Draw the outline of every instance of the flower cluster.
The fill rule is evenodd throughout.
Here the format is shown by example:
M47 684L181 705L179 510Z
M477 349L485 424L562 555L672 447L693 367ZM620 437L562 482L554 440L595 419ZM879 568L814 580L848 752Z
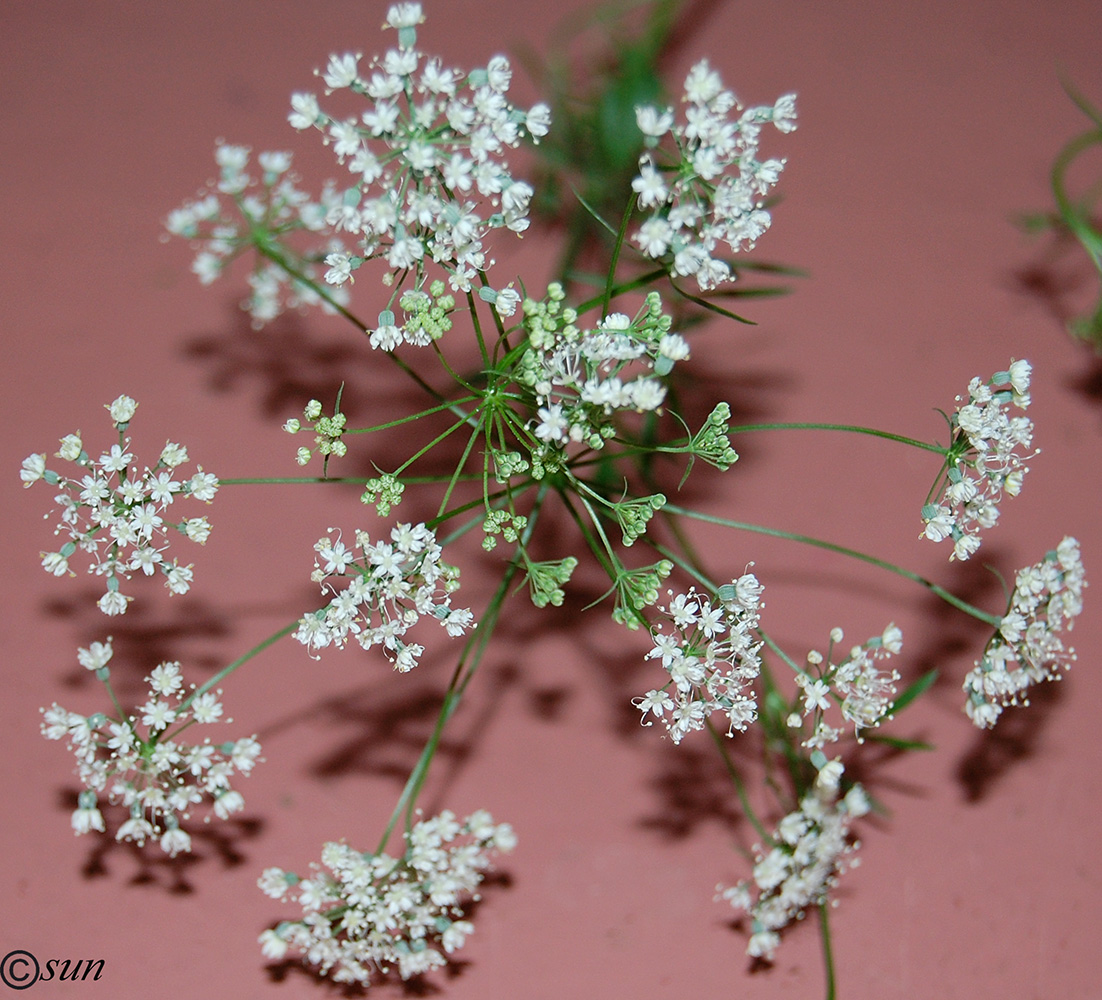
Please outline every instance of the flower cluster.
M895 683L900 679L897 671L885 672L877 664L889 656L900 652L902 648L902 631L890 623L881 635L872 637L862 645L853 647L847 660L836 666L831 663L831 652L835 644L842 641L844 635L839 627L831 631L831 645L826 656L814 650L807 655L807 671L797 674L796 681L803 694L803 709L789 717L789 725L797 729L806 717L811 719L813 732L803 745L818 749L839 739L844 729L828 725L825 715L833 700L839 704L842 717L853 725L856 738L861 742L861 730L875 727L891 718L890 712L896 692Z
M578 328L575 310L563 307L563 287L552 283L544 301L526 300L523 307L530 346L519 362L516 377L536 395L535 437L548 449L560 450L572 442L600 449L616 432L612 416L618 411L653 412L662 405L667 391L660 377L668 375L675 362L689 358L688 343L679 334L670 332L671 319L663 313L660 296L652 291L634 319L622 313L610 313L591 331Z
M98 806L98 795L106 791L109 801L129 809L129 818L118 828L115 839L143 844L148 839L159 839L162 850L171 855L191 850L191 837L179 824L190 817L192 808L207 801L217 817L224 819L244 808L243 796L229 785L234 773L248 775L258 761L261 748L254 736L215 744L208 738L197 744L186 744L177 737L188 726L218 723L224 711L219 699L221 692L185 690L179 662L163 662L145 678L149 685L148 698L132 715L112 719L100 713L86 717L67 710L56 703L43 711L42 735L51 740L66 740L76 757L78 774L85 787L71 821L76 834L105 830L105 822ZM113 651L110 638L79 650L78 661L106 684Z
M782 818L767 852L760 846L756 849L752 883L748 880L731 887L717 886L721 897L751 918L751 934L746 952L752 957L771 961L780 942L779 932L794 920L801 919L809 908L826 902L830 891L840 874L859 862L852 856L858 845L850 842L849 832L852 821L869 812L869 801L860 785L854 785L839 799L840 768L833 768L827 780L816 782L816 790L804 796L797 809Z
M303 421L313 431L316 450L322 456L326 467L331 456L342 457L347 453L347 444L342 440L346 425L346 417L339 409L339 394L332 417L324 416L322 403L315 399L310 400L304 408L302 421L296 418L291 418L284 423L283 428L287 433L296 434L303 429ZM299 446L295 459L300 466L307 465L315 451L307 446Z
M1043 681L1058 679L1076 658L1074 650L1064 646L1059 633L1071 629L1082 608L1082 592L1086 582L1077 539L1065 537L1054 551L1048 552L1042 561L1018 571L1008 610L979 660L964 682L964 689L967 695L966 713L979 728L993 727L1005 706L1028 703L1028 688Z
M939 502L926 504L922 510L925 537L936 542L951 538L954 546L952 558L967 559L980 547L980 530L993 527L999 515L999 504L1003 494L1017 496L1028 468L1025 464L1037 451L1028 452L1032 440L1033 424L1027 417L1011 414L1011 406L1023 411L1028 407L1031 366L1028 361L1018 360L1011 363L1009 370L998 372L985 384L976 376L969 384L967 402L958 407L950 422L953 438L946 459L946 479L944 492Z
M795 95L784 95L774 105L743 109L732 92L724 88L719 74L704 59L692 67L686 79L682 101L686 106L684 123L675 125L673 108L636 107L637 124L650 148L641 158L639 173L632 183L640 208L652 212L633 237L645 256L666 262L674 275L694 276L703 291L731 278L730 266L715 253L721 242L734 252L751 248L770 225L771 218L761 199L777 182L785 161L757 159L761 125L772 122L783 133L795 129ZM674 150L664 151L658 143L669 134ZM731 120L731 111L740 112L738 119Z
M313 877L304 879L275 867L267 869L258 881L261 889L272 898L283 899L291 892L303 909L302 921L284 922L259 937L265 957L279 961L292 949L335 981L368 984L374 970L385 973L395 966L403 980L445 965L448 956L461 947L474 928L464 917L464 906L484 879L491 851L509 852L515 846L516 838L509 824L495 824L489 813L480 810L461 821L447 811L417 823L405 834L406 850L400 858L357 851L342 843L326 843Z
M322 75L328 94L345 89L367 100L367 108L349 117L336 117L322 110L314 93L294 93L289 121L295 129L317 128L352 176L352 182L328 213L327 223L359 240L358 254L337 251L327 257L327 282L344 284L367 259L384 258L388 266L387 280L415 270L415 286L421 288L425 260L429 257L448 272L453 289L469 291L477 273L489 268L483 241L491 230L505 228L520 234L528 227L527 211L534 189L513 177L504 154L527 137L538 138L547 133L551 115L542 103L524 112L507 100L513 70L505 56L494 56L485 67L466 73L425 55L416 48L416 25L423 20L420 3L402 3L389 8L386 25L397 30L397 46L361 68L359 54L332 55Z
M335 528L316 543L315 570L310 578L335 595L326 607L303 616L294 637L311 651L333 645L343 649L350 635L365 649L381 645L398 670L404 672L413 668L424 651L423 645L403 641L407 633L423 616L433 618L452 636L458 636L474 622L470 610L451 607L451 596L458 588L458 569L440 560L442 551L432 531L423 524L400 524L391 529L390 541L372 542L367 532L356 531L354 548L348 548ZM330 581L332 577L349 580L348 585L339 591Z
M455 297L446 292L444 282L436 280L430 283L428 294L422 289L407 289L399 299L399 305L405 314L405 320L399 325L394 313L391 309L384 310L379 314L377 327L369 334L370 347L391 352L403 342L418 347L427 346L439 339L452 327L451 315L455 307Z
M754 575L748 572L732 583L721 586L713 600L692 589L673 598L667 607L658 607L672 621L673 629L667 633L660 625L652 631L653 647L646 658L660 660L670 679L664 686L632 700L643 714L642 724L649 725L648 714L661 719L676 744L689 732L703 728L709 716L717 711L727 716L728 735L745 730L757 717L757 704L751 686L760 673L761 663L758 653L762 644L755 635L760 616L762 587Z
M341 204L341 195L328 184L316 201L298 187L299 179L291 170L292 155L288 152L269 151L258 154L259 179L248 172L251 149L218 141L214 157L220 173L197 198L172 211L165 222L167 232L191 241L198 250L191 268L204 285L214 282L238 256L254 247L259 251L255 268L249 278L250 294L243 304L257 327L271 321L287 309L315 305L332 308L307 281L317 281L321 259L346 248L325 221ZM301 252L292 250L287 238L297 233L316 234ZM333 289L328 297L339 305L348 299L343 290ZM305 281L293 277L288 269L298 272Z
M94 461L86 451L79 431L64 437L56 457L77 465L80 471L69 477L47 468L45 454L33 454L24 460L20 476L27 487L40 480L59 488L55 500L62 513L54 534L69 536L58 551L42 552L42 566L57 577L71 572L70 562L78 550L90 558L89 572L106 578L106 591L97 604L106 615L124 614L131 598L119 592L119 580L139 571L148 576L160 571L171 594L187 593L193 577L192 566L166 559L170 528L203 545L212 529L205 516L172 521L167 512L179 498L189 497L209 503L218 489L218 478L199 467L190 477L176 478L178 469L189 461L186 447L172 442L166 443L155 466L139 471L124 434L139 404L127 396L120 396L107 407L120 439Z

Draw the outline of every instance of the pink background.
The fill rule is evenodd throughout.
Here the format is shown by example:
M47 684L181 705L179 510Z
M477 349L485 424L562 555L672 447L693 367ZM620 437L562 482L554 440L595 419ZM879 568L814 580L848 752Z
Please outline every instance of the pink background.
M378 51L384 2L89 3L8 4L0 44L3 138L0 228L6 431L0 444L6 539L2 613L0 953L21 947L40 957L105 958L100 985L38 984L37 995L304 997L331 993L295 969L273 978L254 943L259 932L292 912L255 889L256 874L270 863L303 871L327 838L372 847L429 726L452 663L439 647L408 677L353 651L314 662L288 642L243 669L225 695L236 733L259 732L268 762L244 783L244 821L211 827L192 858L175 861L69 832L70 757L38 736L39 707L55 700L84 713L101 708L97 687L76 663L75 647L113 633L124 690L165 657L199 680L311 606L310 546L328 525L371 525L354 492L283 487L227 488L210 511L215 535L196 555L196 590L171 602L152 586L124 619L102 620L91 580L55 581L38 568L38 551L50 545L47 490L20 491L19 461L79 427L91 442L109 438L103 404L125 391L142 402L133 432L140 457L171 436L220 476L295 474L292 443L278 427L312 395L330 398L342 377L354 424L392 403L393 379L342 326L310 314L256 335L236 310L242 274L202 291L189 273L186 247L158 243L160 220L211 175L213 138L297 152L304 165L325 160L284 124L289 92L310 87L330 51ZM758 419L846 420L932 439L966 381L1026 356L1035 364L1033 415L1043 453L980 554L1006 574L1039 558L1066 533L1079 537L1089 572L1102 564L1097 494L1102 443L1102 367L1064 334L1059 311L1090 305L1091 275L1072 256L1050 267L1059 303L1031 291L1022 275L1050 266L1044 247L1014 228L1014 214L1048 207L1047 169L1061 144L1086 124L1059 88L1061 74L1099 103L1102 8L1095 2L706 3L670 80L706 54L746 102L799 92L800 130L766 149L789 158L774 226L757 255L808 269L794 296L747 306L758 327L716 330L699 359L711 393ZM521 846L500 865L509 885L490 887L456 974L435 976L428 992L453 997L818 997L822 990L814 922L788 934L772 971L752 971L713 887L746 873L733 843L752 841L703 738L676 747L635 723L627 701L655 683L642 640L609 629L605 611L535 616L518 604L445 742L425 806L488 810L517 827ZM766 626L795 651L822 644L834 624L856 642L894 620L904 629L906 677L937 665L944 680L894 730L936 742L936 753L903 759L862 758L869 782L892 814L864 825L861 867L843 878L833 922L842 997L1094 998L1102 969L1097 855L1099 655L1102 637L1094 592L1073 638L1081 659L1067 680L984 736L962 717L960 685L985 635L914 587L828 555L747 535L705 534L717 574L737 575L751 559L767 588ZM918 508L937 467L932 457L872 440L779 434L742 442L743 459L712 495L691 494L717 513L819 535L902 562L1000 611L995 577L918 539ZM422 46L466 67L521 44L542 46L564 10L551 4L450 0L429 5ZM476 609L492 582L494 562L468 552L463 593ZM508 265L536 286L548 260L534 236ZM357 300L371 313L369 280Z

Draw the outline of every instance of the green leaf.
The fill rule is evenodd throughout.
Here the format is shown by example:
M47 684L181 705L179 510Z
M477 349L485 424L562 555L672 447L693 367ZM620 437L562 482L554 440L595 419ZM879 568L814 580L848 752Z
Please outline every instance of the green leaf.
M931 670L907 687L904 691L892 704L886 711L884 715L894 715L900 711L928 690L937 679L938 673L936 668ZM873 738L870 734L869 739Z
M923 741L909 740L873 733L863 732L862 739L867 742L875 742L896 749L908 751L915 750L931 751L937 749L934 745Z
M671 279L670 284L676 292L684 298L708 310L738 322L750 325L757 325L755 322L732 312L702 297L694 295L686 291Z

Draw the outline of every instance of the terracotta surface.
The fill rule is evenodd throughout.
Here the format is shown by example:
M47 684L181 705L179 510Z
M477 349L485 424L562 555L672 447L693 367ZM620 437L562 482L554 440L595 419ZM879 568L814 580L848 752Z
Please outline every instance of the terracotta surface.
M310 606L311 544L326 527L364 521L355 493L271 487L227 488L211 510L215 535L199 554L193 595L168 601L155 586L124 620L103 621L90 580L53 580L37 564L50 541L46 490L21 491L18 463L76 428L106 441L105 403L124 391L141 400L134 442L155 451L169 435L220 476L295 474L281 422L348 375L348 407L360 423L393 401L393 380L339 324L310 315L256 335L235 310L242 276L202 291L189 273L186 248L158 242L160 219L209 176L215 136L261 148L313 149L285 125L286 100L333 51L378 49L383 2L84 3L9 4L0 20L3 135L0 235L6 429L0 449L5 516L0 883L0 952L106 960L100 984L37 984L34 996L291 998L334 995L294 968L273 975L259 954L255 936L289 912L254 888L263 866L305 869L326 838L373 845L427 729L452 664L438 651L408 677L353 652L312 661L287 642L242 670L225 695L239 733L259 732L268 762L246 781L244 821L211 828L187 861L71 835L71 759L37 734L41 704L95 711L100 693L75 660L76 647L113 633L130 684L167 656L201 679ZM1038 559L1066 533L1078 536L1089 573L1102 565L1097 493L1102 457L1100 368L1068 339L1052 302L1022 277L1048 265L1044 250L1013 226L1015 213L1048 207L1047 170L1058 147L1085 124L1060 89L1060 74L1102 101L1097 2L705 4L674 73L707 54L742 98L756 103L799 92L800 131L768 148L789 158L774 224L758 255L808 269L794 296L749 305L758 327L715 330L700 358L712 391L757 418L870 423L929 438L968 381L1024 356L1035 362L1034 417L1043 454L981 553L1004 574ZM734 844L750 842L704 739L676 747L636 725L626 703L654 683L640 642L610 629L603 611L540 616L516 612L450 732L425 804L462 811L482 806L515 825L521 842L484 898L474 936L453 975L435 976L426 994L462 998L821 996L819 942L813 921L787 935L773 970L752 970L713 888L746 872ZM1096 850L1100 793L1097 727L1102 639L1095 593L1073 637L1081 658L1069 677L989 736L973 731L960 711L960 685L984 636L909 584L823 554L758 537L702 534L719 575L739 574L751 559L767 588L766 624L795 650L821 644L834 624L854 640L900 623L908 678L936 664L944 680L895 730L937 743L935 754L864 762L870 783L892 814L864 825L861 867L843 878L833 924L843 998L1095 998L1102 962L1093 938L1102 921ZM918 508L936 468L927 457L872 440L780 435L745 441L737 469L696 501L731 516L820 535L899 561L1000 611L996 578L919 539ZM423 45L467 66L512 43L542 46L562 12L552 4L451 0L429 5ZM1051 274L1068 309L1090 304L1090 275L1070 259ZM475 608L492 583L493 563L468 552L464 591ZM547 260L533 237L513 267L540 276Z

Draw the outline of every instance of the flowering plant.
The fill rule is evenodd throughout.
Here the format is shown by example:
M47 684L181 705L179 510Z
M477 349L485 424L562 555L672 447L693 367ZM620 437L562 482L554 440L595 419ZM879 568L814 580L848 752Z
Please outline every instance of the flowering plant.
M691 67L677 108L660 99L633 108L639 151L618 223L589 208L608 235L601 272L588 289L572 268L539 290L507 273L495 258L527 227L536 192L508 163L509 151L552 135L554 114L545 104L521 108L510 102L511 65L500 55L474 71L455 70L418 49L421 4L403 2L387 13L395 46L366 63L355 53L333 55L321 73L326 92L291 97L291 127L319 132L344 171L312 197L301 190L290 155L217 145L218 179L168 217L168 230L194 244L199 280L214 281L239 258L250 259L248 312L260 326L289 308L316 306L344 317L380 358L425 393L424 405L373 427L350 427L336 385L331 414L314 398L283 426L301 444L293 460L321 471L300 481L356 482L363 490L364 523L328 529L314 547L314 573L326 600L195 688L185 689L179 664L167 661L151 673L146 703L127 710L110 684L111 639L80 651L77 659L103 683L114 714L83 717L55 705L44 711L43 735L70 741L83 787L72 823L77 833L105 832L99 794L130 810L115 836L183 853L192 807L205 803L222 820L245 805L228 778L251 771L261 753L256 737L187 746L181 731L221 719L220 685L274 641L291 635L316 659L358 647L404 673L416 668L429 643L463 642L435 724L374 851L330 841L310 878L269 867L258 879L265 894L300 905L303 917L279 922L259 935L266 957L296 956L325 976L365 984L394 967L404 979L444 965L473 929L469 907L495 852L513 849L514 832L480 810L461 822L447 810L423 819L417 803L443 733L474 678L506 604L524 590L537 609L567 603L579 568L605 576L603 601L616 624L643 637L638 658L652 669L647 691L634 698L645 726L677 745L706 731L730 771L732 791L758 835L749 878L716 892L745 916L748 954L771 960L786 927L813 911L821 923L831 993L829 906L835 881L857 860L853 826L877 804L846 767L850 739L909 745L880 731L934 682L930 672L907 684L884 662L903 653L903 634L893 623L845 653L841 628L832 629L826 649L791 655L769 632L762 584L746 562L712 568L684 534L691 522L780 537L853 558L906 578L989 627L991 636L964 684L963 709L977 726L988 727L1033 684L1057 677L1075 658L1061 637L1080 612L1085 581L1077 543L1070 537L1018 575L1005 607L988 612L907 569L825 540L717 516L671 500L690 477L737 469L739 439L768 430L852 432L931 454L933 487L908 518L914 531L935 542L952 540L951 560L971 559L1006 499L1018 495L1033 457L1029 362L1012 359L988 378L973 377L946 425L945 444L834 423L736 424L728 400L708 400L708 416L691 424L683 401L693 370L688 305L731 316L713 293L740 276L739 259L772 225L769 196L785 163L759 151L796 127L795 97L745 108L705 59ZM42 553L44 569L62 577L79 550L105 583L100 612L124 616L134 597L120 594L120 580L161 572L172 594L190 589L193 568L168 555L170 527L202 544L212 531L206 517L165 518L176 500L205 500L247 481L202 472L175 479L188 453L172 442L140 472L130 436L138 405L125 395L107 406L118 439L92 461L80 434L66 434L55 457L82 468L66 477L42 451L24 460L23 483L59 489L61 548ZM478 611L454 605L461 573L443 555L471 530L500 558L500 584ZM401 427L409 456L369 477L336 476L357 435L383 433ZM727 748L754 727L762 730L776 803L755 805ZM355 283L379 309L366 321L353 308ZM573 533L540 530L557 515L572 522ZM408 521L391 516L402 503L418 505ZM405 844L397 858L387 850L396 834Z

